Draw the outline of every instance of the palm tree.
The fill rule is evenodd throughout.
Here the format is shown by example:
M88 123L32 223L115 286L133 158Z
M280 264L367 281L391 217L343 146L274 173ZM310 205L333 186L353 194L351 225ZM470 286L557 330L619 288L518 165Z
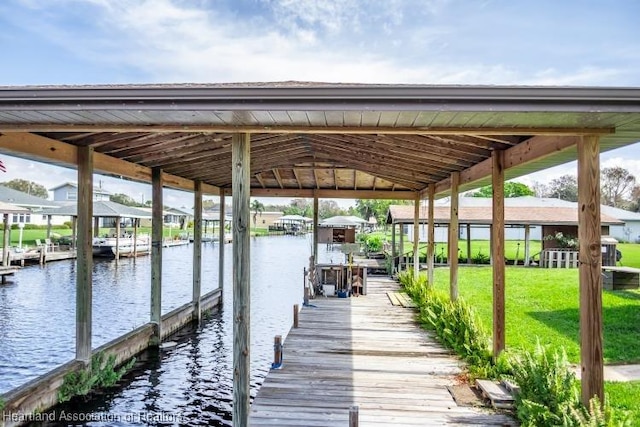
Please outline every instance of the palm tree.
M254 212L253 219L253 224L255 229L257 222L257 215L260 213L264 212L265 208L264 204L263 204L258 200L253 200L250 205L250 210Z

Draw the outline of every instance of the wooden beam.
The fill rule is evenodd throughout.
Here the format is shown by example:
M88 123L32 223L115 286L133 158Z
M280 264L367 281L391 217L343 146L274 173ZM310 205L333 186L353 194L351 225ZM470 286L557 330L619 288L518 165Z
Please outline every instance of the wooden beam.
M154 332L151 343L153 345L159 345L162 336L161 325L161 316L162 276L162 254L163 232L163 174L160 168L152 168L152 225L151 248L151 299L150 320L154 325Z
M255 176L258 181L263 189L264 187L265 189L264 179L263 181L262 175L261 173L257 173Z
M583 404L588 405L590 399L595 396L599 397L600 401L604 402L602 299L601 242L599 140L598 136L584 136L578 146L578 192L579 218L578 237L580 248L579 278L580 282L580 317L581 377L582 399Z
M0 151L13 155L65 167L75 167L78 147L46 137L29 133L19 132L3 132L0 136ZM150 168L103 154L93 152L94 172L111 176L122 177L133 180L147 183L151 182L151 172ZM166 173L163 178L167 187L182 190L193 191L194 187L193 181ZM203 190L204 194L216 195L220 192L218 187L203 183Z
M293 173L297 183L298 183L298 188L301 189L302 189L302 183L298 175L296 168L292 168ZM264 189L264 184L263 186L261 182L261 184Z
M459 203L458 196L458 190L460 175L457 171L451 174L451 199L449 231L449 254L448 254L450 270L450 297L452 301L457 300L458 294L458 235L459 237L458 208Z
M93 149L89 147L80 147L76 152L77 176L78 180L77 209L77 247L76 270L76 359L86 364L90 363L92 352L92 268L93 264L92 241L93 191Z
M307 189L287 189L251 188L251 197L281 197L304 198L312 198L316 193L320 198L337 199L385 199L408 200L414 200L416 196L416 191L400 190L393 191L389 190L343 190L323 189L319 190Z
M353 177L354 187L353 185L354 191L357 191L357 171L355 168L353 171Z
M23 124L0 124L0 132L39 132L43 133L52 132L136 132L149 133L172 132L209 133L228 133L275 134L349 134L430 135L455 135L459 134L470 135L575 135L595 134L600 135L614 133L615 129L609 127L603 128L541 127L430 127L426 126L416 127L370 126L283 126L209 125L151 125L129 124L48 124Z
M234 426L241 427L247 427L248 423L250 403L250 258L250 212L249 206L250 194L249 180L250 172L250 134L234 134L232 144L233 238L233 316L234 321L233 332L233 407L232 421Z
M339 189L337 176L335 168L332 169L334 181L336 191L337 190Z
M284 187L278 169L272 169L272 171L276 180L277 181L280 188L283 189Z
M435 217L434 219L435 186L433 183L428 186L428 221L427 240L428 240L427 253L428 286L432 287L434 284L434 269L435 235Z
M316 186L316 189L320 189L320 183L317 174L317 172L314 168L313 173L313 174Z
M492 228L491 251L493 258L493 352L494 359L498 357L505 347L505 251L504 244L505 234L504 201L504 170L503 166L504 158L504 152L496 150L492 154L493 171L492 176L492 188L493 192L492 203Z
M420 208L420 200L419 193L417 193L414 202L414 207L413 230L413 247L414 269L414 279L418 280L419 270L419 230Z
M193 274L192 302L194 306L194 318L199 324L201 320L201 305L200 307L201 297L202 267L202 196L201 181L195 181L194 204L194 221Z
M519 144L504 151L504 167L505 171L549 156L563 151L575 146L580 139L580 137L573 135L565 136L535 136ZM475 183L490 176L492 169L492 160L488 159L460 172L460 185L463 192L474 188ZM437 183L436 188L436 197L444 195L448 193L450 186L450 182L448 178Z

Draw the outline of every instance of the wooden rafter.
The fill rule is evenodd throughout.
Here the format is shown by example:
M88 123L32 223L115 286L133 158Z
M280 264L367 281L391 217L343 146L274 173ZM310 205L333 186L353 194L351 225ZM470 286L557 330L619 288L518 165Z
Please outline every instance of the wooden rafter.
M271 170L280 188L282 189L284 188L282 180L278 169L275 168Z
M298 183L298 188L301 189L302 189L302 183L298 174L296 168L292 168L293 173L297 183Z
M265 185L263 180L262 175L261 173L258 173L254 175L257 180L263 189L264 187L265 189Z

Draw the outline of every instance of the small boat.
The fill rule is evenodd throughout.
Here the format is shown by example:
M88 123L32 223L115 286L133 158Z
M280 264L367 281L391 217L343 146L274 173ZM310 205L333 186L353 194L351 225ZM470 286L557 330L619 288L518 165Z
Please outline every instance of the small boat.
M114 237L99 237L93 239L93 255L99 257L108 257L112 258L116 256L116 240L118 240L118 248L117 248L119 256L133 256L134 252L139 255L145 255L150 253L151 246L150 242L151 240L149 235L140 235L135 241L135 252L134 249L134 241L133 237L122 237L118 239Z
M163 241L163 247L169 247L185 245L189 244L190 242L189 236L185 234L186 235L177 235L172 238L172 237L165 238Z

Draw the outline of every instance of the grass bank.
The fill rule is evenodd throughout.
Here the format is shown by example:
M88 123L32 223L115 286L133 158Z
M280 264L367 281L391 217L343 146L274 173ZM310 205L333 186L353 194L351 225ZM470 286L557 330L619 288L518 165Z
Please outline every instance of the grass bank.
M506 267L506 344L508 350L532 350L535 346L537 337L541 344L557 350L564 348L571 363L579 363L579 294L577 269L553 269ZM640 363L640 346L637 341L640 334L640 290L627 291L603 291L604 338L604 353L605 363ZM473 267L459 269L459 294L476 311L486 331L492 331L492 267ZM640 423L640 380L626 383L607 382L605 388L613 408L631 411L632 417ZM447 293L449 288L449 268L437 268L435 272L435 289Z

